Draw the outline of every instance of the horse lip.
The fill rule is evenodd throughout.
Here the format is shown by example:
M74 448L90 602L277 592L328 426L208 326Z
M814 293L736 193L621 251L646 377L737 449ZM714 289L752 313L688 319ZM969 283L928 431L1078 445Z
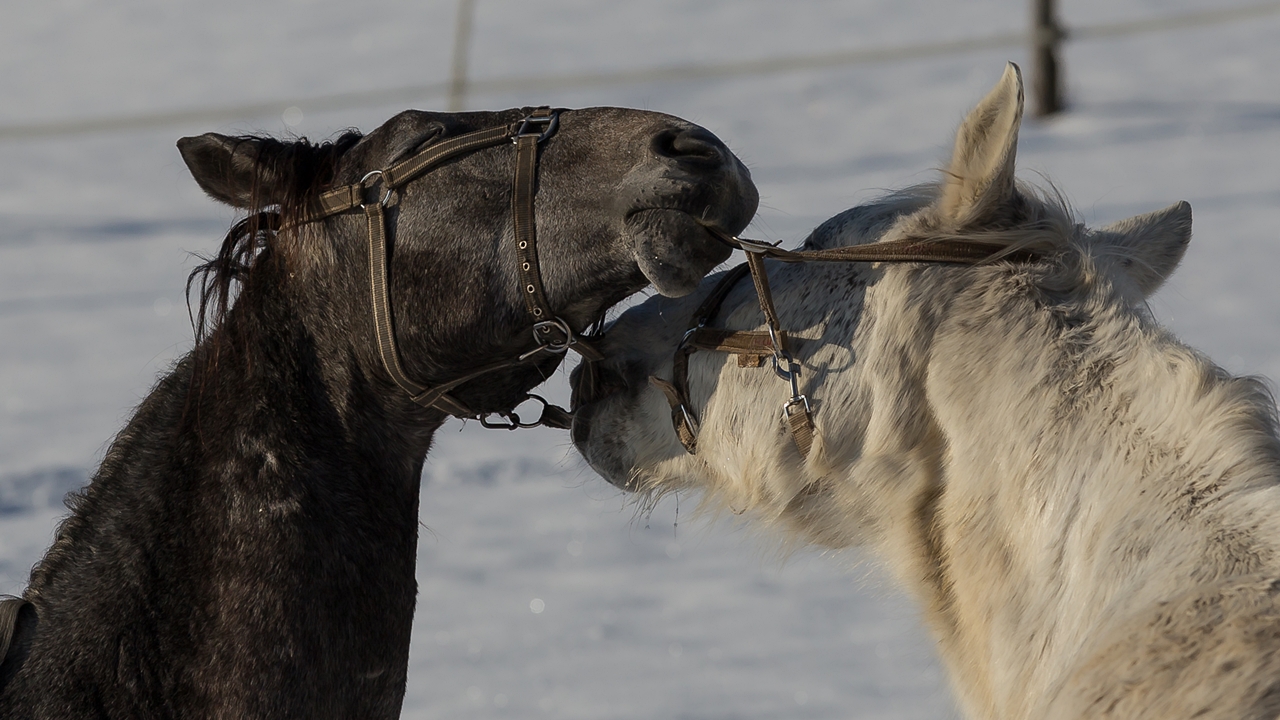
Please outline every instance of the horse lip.
M624 220L629 220L633 217L642 213L655 211L676 212L689 216L707 235L711 239L722 244L733 246L728 239L735 238L737 234L714 220L705 219L706 209L701 214L697 214L687 209L675 207L650 206L635 208L624 215Z

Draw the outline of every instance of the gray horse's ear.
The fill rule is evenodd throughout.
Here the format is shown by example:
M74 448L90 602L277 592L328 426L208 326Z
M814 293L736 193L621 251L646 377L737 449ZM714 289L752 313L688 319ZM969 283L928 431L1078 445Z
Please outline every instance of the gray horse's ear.
M281 147L281 143L250 137L230 137L214 133L208 133L199 136L182 138L176 144L186 164L199 186L214 199L238 208L260 207L278 203L277 190L278 179L271 169L275 166L266 155Z
M1102 228L1096 232L1099 241L1107 246L1105 252L1100 254L1106 257L1118 258L1120 266L1135 283L1145 297L1156 291L1176 268L1188 247L1192 231L1192 211L1189 203L1182 201L1161 210L1128 218Z
M1002 78L983 100L970 112L957 132L952 158L947 168L942 191L937 207L942 216L960 228L995 218L1015 195L1014 169L1018 135L1024 104L1022 78L1017 64L1008 63Z

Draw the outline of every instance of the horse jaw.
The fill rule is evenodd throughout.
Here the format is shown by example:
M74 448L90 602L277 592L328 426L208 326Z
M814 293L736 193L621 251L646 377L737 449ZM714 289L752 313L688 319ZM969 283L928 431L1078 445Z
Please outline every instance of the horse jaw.
M662 296L681 297L692 292L708 272L727 259L732 251L730 247L716 240L687 212L671 209L650 209L637 212L627 217L624 226L624 239L629 245L640 270Z

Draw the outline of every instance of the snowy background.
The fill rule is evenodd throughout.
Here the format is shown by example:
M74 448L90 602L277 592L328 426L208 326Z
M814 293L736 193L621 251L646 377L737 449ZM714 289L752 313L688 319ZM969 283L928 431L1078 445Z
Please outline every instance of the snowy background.
M444 95L394 91L448 80L455 1L221 0L19 0L5 4L0 40L0 592L17 592L51 539L64 493L84 483L112 437L155 380L192 342L181 289L195 252L212 252L233 215L201 195L173 147L177 137L206 131L296 133L320 139L348 126L371 129L403 107L444 108ZM572 454L566 436L546 430L504 435L452 422L441 431L424 475L417 616L405 718L939 718L956 712L915 608L856 554L777 557L772 541L730 521L694 522L671 501L643 517ZM1195 238L1180 271L1150 304L1159 318L1233 372L1280 376L1280 19L1275 13L1237 22L1069 43L1065 55L1069 112L1050 122L1028 122L1021 135L1021 174L1051 177L1089 223L1104 223L1187 199L1195 211ZM751 167L763 199L751 236L797 242L822 219L888 189L929 179L947 154L956 123L999 77L1006 59L1027 65L1025 48L1002 49L745 77L500 91L470 95L469 107L624 105L666 111L701 123L721 136ZM638 0L630 2L478 0L470 58L473 79L543 76L744 60L979 37L1025 29L1024 0ZM1061 0L1068 27L1161 17L1226 6L1225 0ZM39 136L32 127L257 104L278 109L215 119ZM305 102L368 89L388 89L383 103Z

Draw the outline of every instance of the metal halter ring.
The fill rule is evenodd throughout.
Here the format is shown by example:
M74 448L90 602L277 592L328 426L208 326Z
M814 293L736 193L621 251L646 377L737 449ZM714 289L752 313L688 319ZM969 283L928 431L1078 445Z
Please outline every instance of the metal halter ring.
M699 330L705 327L706 320L701 320L696 327L690 328L685 332L681 338L677 347L677 350L683 349L687 344L691 337Z
M790 381L794 387L796 383L795 376L799 374L799 365L783 348L777 333L772 325L768 325L767 330L773 349L772 363L775 373L782 379ZM783 370L781 366L784 361L787 366L787 370Z
M568 323L559 317L548 320L539 321L533 325L533 334L535 341L541 344L540 350L544 349L556 353L565 353L576 339ZM552 328L559 330L564 339L559 341L549 339L545 336Z
M520 121L520 125L512 138L513 143L517 141L521 137L531 136L536 133L530 130L533 126L543 125L547 126L539 133L537 133L537 142L540 143L556 131L558 124L558 112L553 111L548 117L541 117L527 116Z
M383 177L383 170L374 170L367 173L360 179L358 184L367 190L370 187L365 183L374 176ZM385 187L385 193L378 204L385 208L392 195L393 191L391 187ZM367 206L362 202L361 207Z

